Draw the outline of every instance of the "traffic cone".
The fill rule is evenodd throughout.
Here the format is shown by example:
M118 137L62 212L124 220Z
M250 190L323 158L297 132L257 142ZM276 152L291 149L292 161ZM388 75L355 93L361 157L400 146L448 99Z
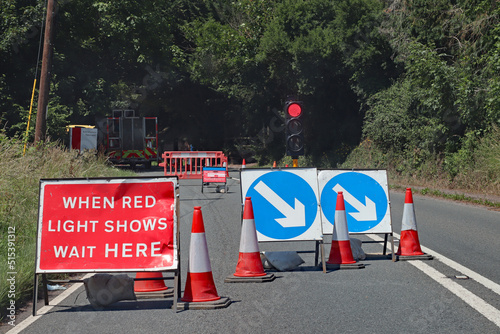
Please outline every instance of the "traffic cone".
M245 201L239 251L239 257L235 272L232 276L228 276L225 281L226 283L243 282L266 282L274 280L275 276L272 274L266 274L264 270L259 250L256 230L252 202L250 197L246 197Z
M274 161L273 164L273 168L276 168L277 166L276 161Z
M165 285L164 281L160 279L150 280L143 280L146 278L163 278L163 274L160 272L138 272L136 275L136 279L140 279L134 282L134 292L138 298L149 298L163 296L165 297L173 295L173 288L169 288Z
M226 178L229 178L229 174L227 166L227 163L225 162L223 162L223 166L226 170Z
M206 240L201 207L194 207L188 266L187 278L183 296L181 300L185 304L180 305L181 308L188 309L209 309L227 307L230 303L229 298L222 298L218 296L212 273Z
M396 253L399 260L408 260L412 259L421 260L431 259L434 258L430 255L422 252L419 240L416 222L416 219L411 188L407 188L406 190L404 208L403 212L401 233L398 251Z
M247 168L246 167L246 163L245 159L243 159L241 169Z
M334 228L333 231L331 248L329 258L326 263L328 269L356 269L365 268L364 264L359 264L354 260L351 247L348 229L343 192L338 192L335 214Z

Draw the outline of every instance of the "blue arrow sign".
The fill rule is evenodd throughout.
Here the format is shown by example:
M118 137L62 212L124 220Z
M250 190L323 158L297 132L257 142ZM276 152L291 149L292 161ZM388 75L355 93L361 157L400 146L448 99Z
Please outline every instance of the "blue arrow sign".
M385 190L376 180L369 176L358 172L346 172L337 175L327 182L322 191L321 196L321 205L323 213L326 219L332 224L334 223L336 203L338 192L342 191L344 196L348 228L349 232L359 233L367 231L378 225L382 221L386 215L388 207L388 199Z
M307 231L315 221L318 211L318 206L316 194L311 187L304 179L297 175L286 171L274 171L262 175L253 181L245 195L251 198L254 211L256 230L263 235L269 238L283 240L291 239L301 235Z

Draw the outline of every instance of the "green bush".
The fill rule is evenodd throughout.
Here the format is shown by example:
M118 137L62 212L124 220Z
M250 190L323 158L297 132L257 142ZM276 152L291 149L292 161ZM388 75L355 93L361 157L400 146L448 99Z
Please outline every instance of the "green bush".
M453 186L458 188L474 190L479 192L496 194L500 194L500 131L497 127L493 127L490 131L484 134L482 138L478 138L477 134L469 134L464 137L462 148L457 152L447 157L449 162L445 166Z
M496 127L492 127L492 130L480 137L476 134L469 134L465 136L460 148L457 152L444 155L431 153L428 151L416 148L401 151L385 150L369 140L363 141L358 147L353 150L344 163L339 167L346 168L380 168L387 169L392 182L410 185L416 185L441 188L452 188L466 190L479 193L500 194L500 130Z

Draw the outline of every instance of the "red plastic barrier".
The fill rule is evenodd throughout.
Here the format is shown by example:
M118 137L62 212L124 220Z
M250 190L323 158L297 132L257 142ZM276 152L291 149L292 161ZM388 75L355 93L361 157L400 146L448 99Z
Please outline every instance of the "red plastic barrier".
M203 167L226 167L228 159L222 151L171 151L162 153L163 162L158 165L164 167L164 176L176 176L180 179L202 179L202 171Z

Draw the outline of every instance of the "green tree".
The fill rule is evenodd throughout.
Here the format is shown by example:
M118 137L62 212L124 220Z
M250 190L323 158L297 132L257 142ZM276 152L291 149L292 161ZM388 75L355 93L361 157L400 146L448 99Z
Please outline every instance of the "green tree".
M309 153L319 154L342 142L356 143L359 139L362 116L359 103L369 95L387 85L394 72L391 66L386 66L390 61L390 47L377 30L382 3L378 1L344 1L334 2L323 0L308 1L292 0L272 2L246 0L235 2L218 1L212 6L207 6L211 14L186 23L184 27L185 35L189 42L189 48L185 48L192 79L209 86L240 103L246 127L242 133L252 134L259 131L265 120L275 116L269 111L274 107L280 108L287 95L294 95L304 100L307 107ZM276 140L276 151L283 151L283 140Z

